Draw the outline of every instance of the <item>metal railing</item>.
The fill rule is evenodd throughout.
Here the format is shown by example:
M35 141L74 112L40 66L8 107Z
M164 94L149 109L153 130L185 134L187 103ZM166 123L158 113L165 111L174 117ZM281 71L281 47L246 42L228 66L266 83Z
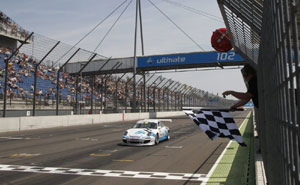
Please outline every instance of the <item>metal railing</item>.
M299 9L300 5L298 0L248 0L244 1L232 0L218 0L223 17L231 35L235 49L240 54L245 58L257 69L258 77L259 108L256 110L259 139L265 167L268 184L273 185L296 185L300 184L300 132L299 126L300 120L300 75L298 18L300 14Z

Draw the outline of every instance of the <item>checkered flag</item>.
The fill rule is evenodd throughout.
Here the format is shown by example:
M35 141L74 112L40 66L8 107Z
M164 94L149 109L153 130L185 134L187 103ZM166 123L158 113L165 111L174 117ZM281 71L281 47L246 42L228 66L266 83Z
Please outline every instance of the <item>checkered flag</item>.
M208 136L211 140L215 139L217 137L226 137L233 140L237 141L241 146L247 146L243 141L243 139L236 125L234 120L228 110L213 110L201 109L199 110L184 110L185 114L191 118Z

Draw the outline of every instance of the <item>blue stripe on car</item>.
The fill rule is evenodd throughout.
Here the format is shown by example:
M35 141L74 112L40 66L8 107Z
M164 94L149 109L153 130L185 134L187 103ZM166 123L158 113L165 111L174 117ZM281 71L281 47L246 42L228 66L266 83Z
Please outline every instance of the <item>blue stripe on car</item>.
M145 134L145 132L143 131L139 131L135 132L135 134Z
M159 138L159 141L166 140L167 139L167 135L164 136Z
M168 136L168 130L165 130L165 136L159 138L159 141L166 140L167 140Z

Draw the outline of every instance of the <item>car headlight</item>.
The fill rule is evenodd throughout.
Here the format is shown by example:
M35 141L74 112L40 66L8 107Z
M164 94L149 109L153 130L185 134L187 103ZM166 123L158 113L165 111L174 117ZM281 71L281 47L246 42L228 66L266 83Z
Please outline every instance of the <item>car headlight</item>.
M152 134L152 132L148 132L147 135L147 136L151 136Z
M124 134L125 137L128 133L128 131L125 131Z

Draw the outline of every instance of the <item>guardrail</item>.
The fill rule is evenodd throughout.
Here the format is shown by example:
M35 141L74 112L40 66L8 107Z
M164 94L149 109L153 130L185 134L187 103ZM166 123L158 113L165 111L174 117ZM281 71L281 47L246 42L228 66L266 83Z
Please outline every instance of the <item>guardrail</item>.
M63 127L79 125L97 124L113 122L124 121L136 120L140 119L159 118L178 116L184 115L184 111L176 111L174 112L169 112L135 113L126 113L102 114L80 115L74 115L52 116L46 116L24 117L0 118L0 132L20 131L25 130L39 129L59 127Z

